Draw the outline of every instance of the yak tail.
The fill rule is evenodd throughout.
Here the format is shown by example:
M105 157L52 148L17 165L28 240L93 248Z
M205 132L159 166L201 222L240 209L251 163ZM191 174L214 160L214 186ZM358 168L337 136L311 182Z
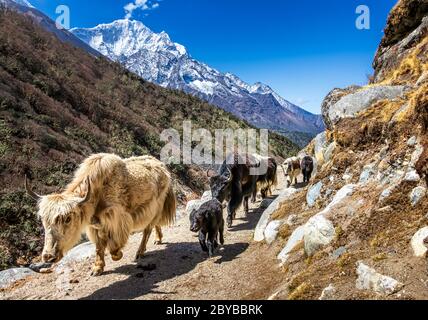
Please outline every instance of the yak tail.
M166 196L163 209L162 216L159 223L159 226L169 226L173 224L175 220L176 216L176 200L172 185L171 185Z

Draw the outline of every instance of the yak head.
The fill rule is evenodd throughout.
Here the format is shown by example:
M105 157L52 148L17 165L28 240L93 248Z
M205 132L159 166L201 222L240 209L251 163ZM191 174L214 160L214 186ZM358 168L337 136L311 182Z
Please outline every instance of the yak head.
M66 193L41 196L32 191L28 184L26 176L25 185L28 195L38 203L38 215L42 221L45 233L45 241L42 256L42 261L48 263L54 263L60 261L65 254L80 240L81 234L84 227L83 223L84 219L84 205L90 200L90 186L89 179L86 180L86 191L83 196L72 194L66 194Z
M193 210L190 216L190 231L193 232L199 232L202 228L204 221L204 217L203 212L202 212L199 210Z
M233 178L231 170L228 167L227 169L224 173L219 175L220 174L211 175L207 173L208 177L210 177L210 188L211 186L212 197L216 199L221 203L223 203L226 199L230 190L231 183Z

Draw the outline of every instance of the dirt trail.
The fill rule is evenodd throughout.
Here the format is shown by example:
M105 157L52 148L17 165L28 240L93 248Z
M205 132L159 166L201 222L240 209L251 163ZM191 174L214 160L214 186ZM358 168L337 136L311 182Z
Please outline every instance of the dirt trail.
M284 274L278 269L278 262L275 258L280 249L275 246L270 247L252 242L254 230L263 211L259 207L261 203L259 199L251 208L250 214L245 218L241 207L238 213L234 226L225 233L225 245L214 258L210 259L201 251L196 235L191 233L187 216L180 218L173 227L164 229L164 244L156 247L151 239L146 257L137 264L133 259L141 239L141 234L133 235L124 251L124 258L118 262L114 262L107 256L105 273L100 277L89 277L92 259L74 265L70 272L46 274L39 274L16 285L12 288L0 293L0 299L176 299L205 299L212 300L247 299L267 299L282 281ZM286 184L280 171L278 175L280 180L278 187L274 192L275 197ZM141 268L150 264L156 265L156 269L149 271Z

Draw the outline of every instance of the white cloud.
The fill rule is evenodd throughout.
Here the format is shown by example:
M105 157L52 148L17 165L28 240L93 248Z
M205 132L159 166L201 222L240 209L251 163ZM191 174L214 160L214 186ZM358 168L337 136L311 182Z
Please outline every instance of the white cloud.
M159 7L159 3L154 0L133 0L135 1L129 3L124 6L125 13L126 13L125 17L126 19L130 19L133 15L134 11L138 9L143 11L155 9Z

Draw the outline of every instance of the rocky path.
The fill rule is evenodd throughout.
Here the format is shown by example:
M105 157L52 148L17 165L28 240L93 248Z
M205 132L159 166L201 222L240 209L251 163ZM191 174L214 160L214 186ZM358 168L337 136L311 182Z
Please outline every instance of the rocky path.
M213 259L209 259L201 251L196 235L190 232L188 218L184 217L180 218L173 227L164 230L164 244L160 246L149 245L146 257L137 264L132 260L141 240L141 235L137 234L133 236L125 249L123 261L114 262L107 256L105 274L100 277L89 277L92 258L75 264L63 269L60 273L38 274L14 285L13 287L0 292L0 299L172 299L200 299L217 300L240 299L266 299L272 294L284 275L279 269L275 258L280 249L274 246L270 247L252 241L254 230L263 211L260 207L261 201L251 205L249 217L245 217L241 208L233 227L225 232L226 244ZM274 196L284 187L283 174L279 171L280 182Z

